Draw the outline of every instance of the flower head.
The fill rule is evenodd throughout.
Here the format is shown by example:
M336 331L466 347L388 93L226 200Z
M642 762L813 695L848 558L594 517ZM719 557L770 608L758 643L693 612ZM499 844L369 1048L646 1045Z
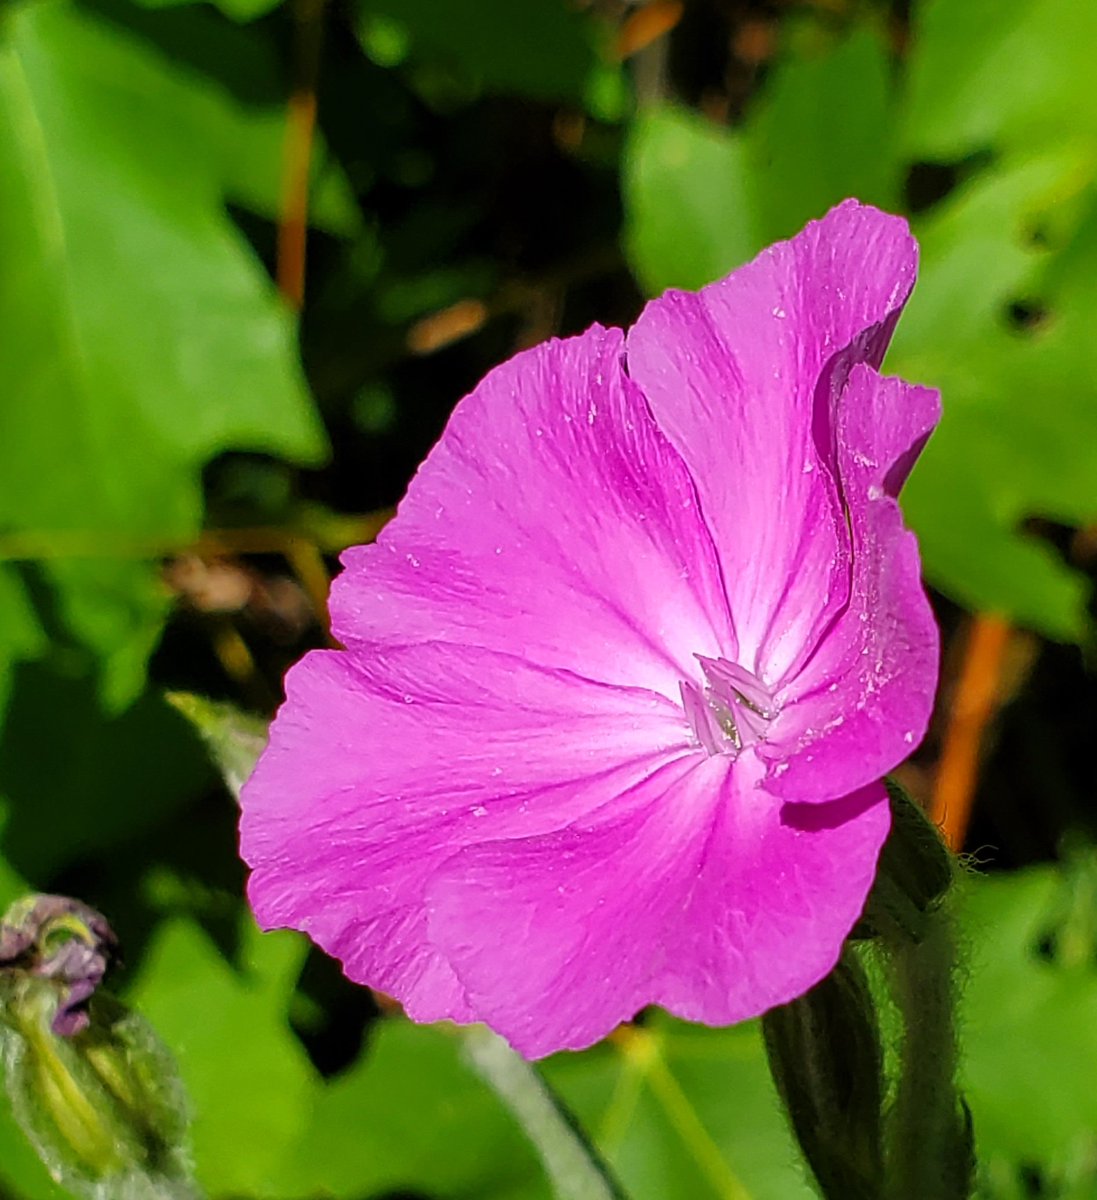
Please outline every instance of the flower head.
M333 626L346 650L309 653L291 672L268 748L243 793L242 853L252 868L250 899L263 925L297 927L342 961L349 977L397 996L416 1020L486 1021L529 1056L590 1044L649 1003L710 1024L732 1023L799 995L828 973L863 906L890 818L882 776L908 754L926 728L937 674L937 632L920 581L916 542L904 528L895 496L939 415L937 393L877 373L916 272L916 246L902 221L851 201L698 294L670 292L649 304L631 331L598 328L524 352L493 371L459 406L377 544L349 550L332 595Z

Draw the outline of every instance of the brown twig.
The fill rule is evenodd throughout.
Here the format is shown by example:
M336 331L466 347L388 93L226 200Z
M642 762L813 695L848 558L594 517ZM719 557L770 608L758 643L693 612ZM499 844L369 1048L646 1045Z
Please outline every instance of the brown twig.
M930 807L930 818L941 828L947 842L955 852L963 846L970 820L982 746L987 728L1000 702L1003 668L1012 631L1008 622L1003 617L992 614L977 614L971 620L966 639L961 668L949 714Z
M309 186L316 126L317 90L323 34L324 0L295 0L294 13L297 32L295 42L296 54L295 77L287 108L287 119L283 158L283 180L282 203L278 230L276 275L279 289L293 309L299 310L303 304L305 287Z
M625 60L645 49L674 29L682 18L685 6L680 0L652 0L630 13L623 21L616 40L615 52L618 59Z

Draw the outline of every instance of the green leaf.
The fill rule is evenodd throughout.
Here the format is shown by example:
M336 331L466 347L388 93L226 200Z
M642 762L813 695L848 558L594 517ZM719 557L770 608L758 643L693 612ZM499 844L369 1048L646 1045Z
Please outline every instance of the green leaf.
M757 1026L752 1023L726 1029L710 1029L675 1021L655 1013L650 1023L580 1055L562 1055L546 1063L546 1075L607 1158L633 1200L701 1200L708 1197L735 1200L809 1200L814 1195L778 1105Z
M1065 128L1097 134L1097 93L1092 86L1092 49L1097 39L1097 7L1072 0L966 0L959 4L946 0L929 0L916 6L907 110L903 140L913 158L952 161L993 144L1025 147L1060 138Z
M975 177L917 225L923 256L922 274L885 366L889 371L942 388L946 414L904 494L904 509L920 537L927 574L937 586L972 607L999 610L1056 638L1079 637L1085 623L1085 584L1049 547L1022 533L1022 521L1037 515L1073 523L1097 516L1091 483L1097 468L1097 363L1089 352L1085 328L1097 318L1097 294L1088 277L1097 261L1083 245L1061 260L1078 263L1066 275L1044 282L1059 247L1035 236L1053 214L1060 223L1092 175L1095 163L1087 153L1067 149L1010 162ZM1033 298L1049 305L1051 317L1031 331L1010 330L1010 303Z
M316 462L323 450L321 435L303 395L292 345L290 320L221 208L217 165L205 147L201 85L182 79L144 45L66 5L45 0L11 13L0 59L0 92L5 100L0 172L8 199L0 226L6 268L2 278L13 316L3 329L7 387L19 386L24 403L5 407L4 517L32 528L66 527L78 512L87 527L173 528L193 523L199 504L194 470L231 443ZM70 470L44 487L36 464L61 458Z
M792 236L804 223L850 195L888 207L895 205L898 189L898 162L890 139L891 105L887 58L880 38L863 28L825 54L785 61L742 128L730 131L678 108L653 109L637 118L626 150L624 172L628 253L644 289L654 294L670 286L696 288L721 277L775 239Z
M1054 869L1042 866L1011 875L973 881L967 890L961 912L970 947L970 968L962 993L963 1078L965 1091L973 1111L979 1155L989 1171L999 1162L1016 1168L1033 1163L1062 1168L1081 1152L1088 1154L1097 1120L1097 1093L1091 1083L1097 1073L1097 976L1091 951L1083 962L1058 962L1041 949L1052 934L1062 935L1064 901L1070 884Z
M328 1083L317 1103L312 1118L288 1162L282 1186L290 1196L322 1194L349 1200L390 1192L419 1191L444 1200L475 1196L484 1200L500 1200L512 1196L535 1200L549 1195L532 1149L497 1099L461 1059L458 1034L442 1027L415 1027L402 1020L385 1019L374 1028L368 1048L354 1067Z
M859 26L835 46L805 57L793 58L781 64L746 125L754 180L752 190L763 244L793 235L805 224L848 196L886 208L896 208L899 198L900 164L890 131L893 123L892 68L883 37L867 26Z
M227 964L203 931L190 920L170 919L161 924L127 998L149 1020L175 1055L194 1109L193 1140L198 1179L214 1195L277 1195L278 1164L307 1118L319 1083L305 1053L287 1025L289 999L306 950L304 940L292 934L260 934L249 919L243 924L239 971Z
M245 23L256 19L279 7L283 0L212 0L222 13L237 22ZM156 10L176 7L188 4L194 4L198 0L134 0L144 8Z
M7 10L0 25L0 257L0 303L8 315L0 331L0 389L20 402L4 404L0 418L0 529L48 540L48 535L75 530L98 537L99 562L55 561L46 567L73 635L109 660L104 690L115 705L133 697L164 606L142 561L149 540L188 537L198 526L201 502L199 471L208 458L234 446L316 463L325 454L324 440L301 380L290 316L224 210L226 164L223 147L210 134L211 112L224 110L224 99L211 83L180 69L145 40L61 0L34 0ZM64 463L64 470L43 471L44 463Z
M61 1189L49 1176L45 1168L15 1120L5 1088L0 1087L0 1195L6 1200L64 1200L72 1194Z
M0 743L0 811L6 811L2 842L9 861L36 884L45 885L59 869L77 859L118 845L155 825L198 793L210 774L202 748L186 720L170 708L162 698L149 692L122 713L110 717L97 706L93 680L86 675L69 676L48 663L25 664L18 670L16 692Z
M668 287L696 289L730 271L753 254L760 244L750 190L748 153L742 138L687 110L669 107L642 111L633 125L626 150L623 184L627 213L626 244L632 269L647 292L654 295Z
M579 101L598 70L594 23L577 9L558 0L526 0L518 6L510 0L421 0L363 0L360 9L360 35L368 46L376 41L376 24L381 21L387 45L403 35L416 55L438 61L458 70L470 82L491 92L511 92L550 101Z

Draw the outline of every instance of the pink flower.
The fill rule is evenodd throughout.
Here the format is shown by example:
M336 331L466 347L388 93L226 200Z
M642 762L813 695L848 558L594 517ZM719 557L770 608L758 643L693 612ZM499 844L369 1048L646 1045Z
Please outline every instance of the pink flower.
M242 853L252 868L250 898L262 925L300 928L343 963L348 977L399 997L415 1020L486 1021L528 1057L591 1044L649 1003L712 1025L736 1022L803 993L831 969L866 897L890 820L882 779L924 735L935 687L938 645L913 536L904 529L895 496L939 415L937 393L877 374L883 353L916 274L916 246L903 221L850 201L699 294L670 292L649 304L631 331L598 328L515 355L462 401L378 544L349 550L331 599L334 628L347 650L311 653L292 670L267 750L243 793Z

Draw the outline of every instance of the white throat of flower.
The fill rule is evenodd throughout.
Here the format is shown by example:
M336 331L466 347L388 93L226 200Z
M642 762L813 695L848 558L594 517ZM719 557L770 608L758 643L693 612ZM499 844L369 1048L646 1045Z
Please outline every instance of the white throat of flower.
M710 755L726 755L734 759L744 748L764 739L769 723L778 714L773 698L765 684L752 673L737 664L724 659L714 659L696 655L706 681L701 686L691 681L681 681L680 686L683 707L696 741Z

